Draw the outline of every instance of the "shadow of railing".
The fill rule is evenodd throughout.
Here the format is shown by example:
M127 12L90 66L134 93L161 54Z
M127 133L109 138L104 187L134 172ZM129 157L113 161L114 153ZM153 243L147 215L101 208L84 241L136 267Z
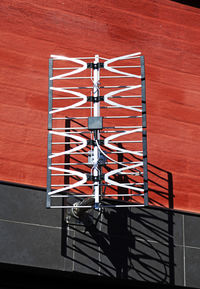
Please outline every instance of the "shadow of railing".
M152 164L148 164L149 202L149 207L136 208L106 208L100 212L92 210L87 213L86 219L82 219L79 224L72 223L66 224L63 210L62 250L62 255L66 257L67 268L72 268L69 270L90 274L125 279L174 285L175 281L174 244L173 213L173 181L171 173Z

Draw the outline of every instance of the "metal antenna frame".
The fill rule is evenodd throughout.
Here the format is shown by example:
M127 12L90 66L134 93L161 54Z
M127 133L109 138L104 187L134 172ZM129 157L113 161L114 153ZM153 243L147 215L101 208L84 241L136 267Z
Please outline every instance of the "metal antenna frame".
M52 200L56 198L67 198L74 197L80 201L76 205L76 209L80 208L86 210L91 208L98 209L105 207L136 207L148 205L148 184L147 159L146 105L145 78L145 70L144 57L140 53L136 53L110 59L103 58L96 54L95 57L87 57L71 58L63 56L51 55L49 62L49 81L48 104L48 147L47 170L47 185L46 208L74 208L74 204L64 205L53 205ZM89 152L84 150L88 147L92 147L92 162L82 162L56 163L54 160L58 157L69 155L89 155ZM102 121L110 119L119 119L123 120L128 118L133 119L142 118L142 126L125 126L123 125L110 127L102 126ZM127 78L140 80L140 84L104 86L100 86L100 79L117 79ZM88 120L88 126L74 127L56 127L52 123L61 120ZM55 86L57 81L60 83L69 80L73 81L78 79L83 80L92 79L92 86L65 86L59 87ZM142 201L138 202L131 201L121 204L112 202L109 204L103 202L104 198L112 200L117 197L131 197L136 196L142 197ZM127 176L132 175L137 177L142 174L143 178L143 183L132 182L124 183L112 178L112 176L123 175ZM59 113L75 110L78 109L89 110L88 116L66 117L59 117ZM111 111L115 108L129 110L132 115L107 115L101 116L101 110L108 109ZM76 182L67 184L52 184L52 177L66 176L78 179ZM117 161L109 154L130 154L140 159L135 161ZM126 98L133 101L136 98L141 98L141 105L135 105L127 106L114 100L118 98ZM118 61L136 59L140 57L140 65L134 65L114 66L113 63ZM123 188L130 191L128 193L106 193L102 189L110 186L114 186ZM119 143L129 144L142 143L142 150L140 151L119 147ZM84 166L92 166L90 177L81 170L68 169L66 166ZM115 138L127 136L131 134L141 134L141 140L130 140L116 141ZM61 152L52 152L54 146L67 143L75 146ZM70 100L77 100L74 104L57 107L53 106L54 100L61 100L66 102ZM79 187L83 187L94 188L92 194L84 193L76 193L73 190ZM53 63L59 61L76 64L75 66L59 67L53 67ZM79 74L87 69L91 69L92 76L73 76ZM134 94L126 95L126 92L133 91L136 89L141 89L141 95ZM131 68L140 68L140 75L128 72ZM102 167L106 165L112 167L108 172L102 175ZM91 97L82 93L84 89L91 89ZM100 89L108 89L109 92L104 94L104 96L100 96ZM101 69L107 70L111 75L100 75ZM65 138L65 141L53 141L54 136L61 139ZM102 144L111 151L106 153L102 148ZM54 75L55 72L61 70L65 73ZM101 99L107 104L107 106L101 106ZM58 92L63 96L54 96L54 92ZM103 139L101 137L101 133L109 135ZM84 61L92 58L93 62L89 63ZM112 169L116 164L121 165L116 169ZM85 139L88 133L90 137L90 140ZM91 106L84 105L91 102ZM103 164L99 162L104 158ZM71 140L66 143L66 139ZM93 204L90 199L94 200ZM88 198L89 202L85 202Z

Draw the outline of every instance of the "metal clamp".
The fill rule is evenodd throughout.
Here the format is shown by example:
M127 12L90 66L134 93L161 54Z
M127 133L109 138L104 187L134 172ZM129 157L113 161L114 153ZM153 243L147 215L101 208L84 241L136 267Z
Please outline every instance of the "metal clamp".
M104 68L104 63L98 62L100 63L87 63L87 68L97 69L102 68Z

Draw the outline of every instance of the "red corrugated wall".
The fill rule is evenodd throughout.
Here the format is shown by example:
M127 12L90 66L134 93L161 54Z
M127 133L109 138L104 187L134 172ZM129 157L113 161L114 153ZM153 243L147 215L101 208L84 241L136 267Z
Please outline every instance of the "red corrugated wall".
M50 54L59 54L71 57L100 55L109 58L141 51L145 57L146 63L148 139L148 151L150 200L153 205L158 205L195 212L200 212L200 161L199 154L200 132L199 128L200 122L200 55L200 9L168 0L135 0L129 1L123 0L101 0L97 1L77 0L50 0L46 1L40 0L29 1L21 0L0 0L0 29L1 33L0 50L0 136L0 176L1 180L46 187L47 124L48 84L48 59Z

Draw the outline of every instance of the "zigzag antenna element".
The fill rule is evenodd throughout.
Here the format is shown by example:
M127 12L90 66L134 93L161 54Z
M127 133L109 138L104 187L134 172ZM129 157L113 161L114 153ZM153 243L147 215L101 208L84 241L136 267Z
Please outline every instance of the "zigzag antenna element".
M144 57L139 52L109 59L100 56L71 58L66 56L52 55L49 60L48 124L47 192L46 207L70 210L70 215L77 219L84 213L92 209L99 211L103 208L122 207L139 207L148 205L147 145L146 116L145 73Z

